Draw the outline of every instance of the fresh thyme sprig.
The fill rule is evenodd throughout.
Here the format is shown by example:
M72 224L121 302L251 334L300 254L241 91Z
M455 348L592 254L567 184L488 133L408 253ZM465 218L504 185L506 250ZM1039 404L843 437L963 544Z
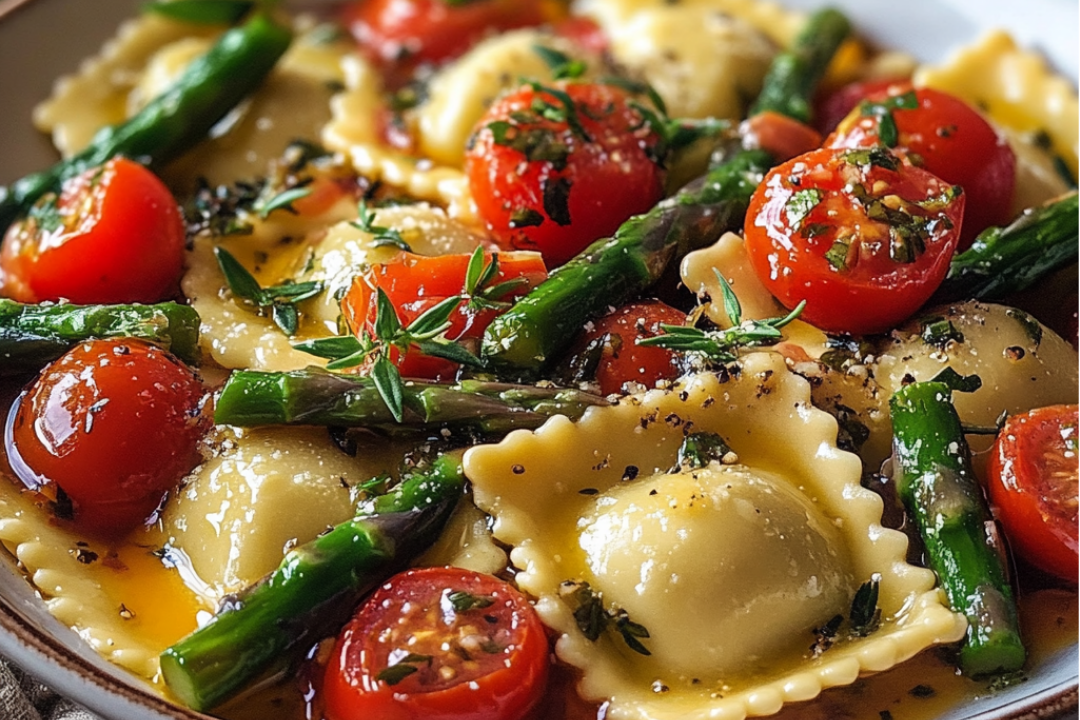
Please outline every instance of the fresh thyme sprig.
M374 225L375 216L374 211L369 210L365 200L361 199L358 205L358 219L350 224L364 232L371 234L374 238L373 247L393 246L407 252L412 252L411 248L398 230L383 226Z
M786 316L761 320L743 320L741 306L734 292L722 274L714 268L714 272L720 283L723 302L731 327L723 330L706 331L692 326L660 324L664 333L650 338L643 338L636 341L639 345L661 347L677 352L694 354L711 363L728 363L738 359L738 352L741 348L756 347L773 344L782 338L780 329L799 317L806 304L804 300Z
M487 309L499 310L507 308L512 304L502 299L515 290L526 284L527 280L523 276L492 285L499 272L498 253L492 253L490 261L485 262L484 248L478 246L470 258L466 271L463 294L468 299L467 308L476 311Z
M331 360L326 369L339 370L357 366L373 358L370 375L377 390L398 423L404 421L403 380L397 367L391 358L391 350L396 349L403 354L413 347L426 356L442 358L459 364L477 367L482 364L478 358L460 345L444 336L451 324L449 318L464 299L459 295L449 297L427 310L406 326L403 326L391 301L380 287L377 291L375 320L371 331L364 329L359 337L349 335L326 338L294 344L294 348L313 355Z
M299 322L298 303L318 295L324 288L320 281L292 282L263 288L252 274L229 252L219 245L214 250L221 271L232 294L240 303L260 312L269 310L276 325L287 335L291 337L297 333Z

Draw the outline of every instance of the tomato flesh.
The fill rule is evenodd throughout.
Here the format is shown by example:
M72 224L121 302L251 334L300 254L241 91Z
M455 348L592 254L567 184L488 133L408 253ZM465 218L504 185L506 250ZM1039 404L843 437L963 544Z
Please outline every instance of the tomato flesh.
M664 348L636 345L636 340L655 336L662 333L660 324L685 325L686 314L660 301L651 300L631 303L596 321L577 344L576 355L599 351L599 357L596 361L596 381L602 394L624 393L636 391L643 387L650 390L658 381L677 378L681 373L678 354ZM602 343L598 349L595 343Z
M324 703L328 720L518 720L537 704L545 690L549 668L549 648L543 626L525 596L496 577L450 567L411 569L388 580L360 609L338 637L323 682Z
M992 452L988 468L990 500L1014 550L1029 563L1073 584L1077 583L1080 558L1078 551L1078 425L1078 405L1063 405L1035 409L1009 418L1000 432Z
M342 300L341 307L350 328L358 335L365 331L372 332L375 320L377 290L382 289L397 310L402 325L407 325L428 310L450 297L463 294L466 274L471 256L462 254L431 257L402 252L391 262L374 265L355 281ZM488 287L494 287L501 283L520 279L520 283L498 298L498 302L508 304L545 280L547 273L541 255L529 252L485 254L485 264L497 259L498 271ZM445 335L449 340L466 341L479 339L492 320L504 311L505 307L473 307L464 299L450 318L450 326ZM448 360L426 356L414 351L407 352L400 358L395 351L391 354L403 376L422 379L451 380L456 374L459 366Z
M662 197L665 173L658 156L661 138L632 105L632 95L619 87L579 82L559 82L552 87L568 97L579 126L572 127L562 100L548 92L524 86L495 102L480 121L466 154L466 168L470 189L480 215L492 235L503 247L541 252L549 268L564 264L595 240L611 235L629 216L647 211Z
M857 107L825 142L828 147L848 148L871 147L891 138L882 129L884 111L868 112L866 108L896 100L907 93L913 93L914 107L897 107L888 111L897 131L895 150L910 161L951 184L962 186L967 199L958 250L963 250L970 246L979 232L992 225L1006 225L1011 219L1011 206L1015 183L1015 156L1004 137L1000 136L979 113L962 100L946 93L928 88L912 89L900 83L866 97L868 104Z
M101 340L82 343L45 368L27 393L22 396L9 415L4 437L12 467L25 485L55 500L59 517L69 514L77 528L102 537L120 537L152 516L166 494L202 459L197 446L211 422L204 410L205 390L196 376L176 358L157 347L136 340Z
M474 0L463 3L454 3L443 0L360 0L346 6L342 20L354 37L364 55L384 70L391 87L403 84L421 65L438 65L459 56L484 37L501 31L541 24L546 19L540 2L512 0Z
M23 302L55 301L64 298L76 303L108 303L155 302L175 294L183 265L185 229L177 203L168 189L150 170L125 158L117 158L64 183L60 196L46 195L26 218L12 226L4 239L0 259L0 292Z
M777 299L790 309L806 299L803 319L827 331L863 334L888 330L922 306L944 278L956 245L964 206L964 196L925 170L907 165L883 149L852 151L825 148L808 153L772 169L752 197L745 225L747 250L756 274Z

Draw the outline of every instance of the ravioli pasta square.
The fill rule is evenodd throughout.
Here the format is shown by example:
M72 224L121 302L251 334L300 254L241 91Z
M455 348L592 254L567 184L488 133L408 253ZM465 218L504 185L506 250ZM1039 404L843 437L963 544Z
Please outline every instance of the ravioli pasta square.
M836 448L836 421L811 406L809 383L789 372L778 354L758 353L746 357L733 375L699 374L672 388L629 397L613 408L593 408L577 424L557 416L536 432L517 431L498 444L472 448L464 459L478 505L493 516L495 538L510 545L520 587L538 598L537 609L546 623L562 635L555 646L561 659L582 671L579 692L587 699L610 701L608 717L630 720L681 718L739 718L776 712L784 703L812 698L824 688L852 683L861 673L884 670L933 644L960 639L966 621L944 607L931 572L906 563L907 540L901 533L881 526L882 501L860 485L859 459ZM839 637L831 648L814 650L816 629L849 612L856 589L871 577L880 577L881 625L865 637ZM584 584L633 633L648 655L608 630L590 642L568 589ZM731 454L698 470L677 469L679 449L688 433L716 433L730 445Z

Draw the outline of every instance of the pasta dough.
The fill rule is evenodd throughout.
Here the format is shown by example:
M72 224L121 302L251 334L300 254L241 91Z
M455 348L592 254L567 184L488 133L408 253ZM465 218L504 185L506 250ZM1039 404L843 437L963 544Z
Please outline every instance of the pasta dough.
M860 671L882 670L934 643L959 639L966 622L941 606L931 572L904 563L906 538L880 526L881 499L860 486L858 458L835 449L836 422L810 406L809 384L788 372L779 354L761 353L746 356L736 376L695 375L671 390L630 397L615 407L592 409L576 424L558 416L534 433L517 431L497 445L473 447L463 459L479 506L493 515L495 539L511 545L518 586L538 597L537 611L561 635L555 649L561 658L584 672L578 689L585 698L609 701L608 717L622 719L739 717L776 712L784 702L808 699L827 686L852 682ZM887 621L868 638L841 643L817 657L805 656L814 636L805 625L828 620L834 611L844 612L856 585L876 573L882 575L880 604ZM631 651L612 631L588 641L562 589L567 581L599 587L606 608L618 608L649 631L649 657ZM738 458L736 466L688 474L670 472L686 432L714 432L725 438ZM766 569L726 582L708 573L743 566L746 557L760 551L789 569L774 587ZM709 649L732 607L755 607L740 635L719 641L737 656L718 658ZM731 519L733 527L719 528L714 519ZM759 672L752 678L741 674L743 668Z

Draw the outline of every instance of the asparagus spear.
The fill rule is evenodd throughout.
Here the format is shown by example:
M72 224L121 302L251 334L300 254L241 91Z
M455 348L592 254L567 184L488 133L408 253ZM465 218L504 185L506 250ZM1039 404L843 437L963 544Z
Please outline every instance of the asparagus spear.
M443 426L466 427L486 433L504 433L517 428L536 428L556 413L578 418L588 406L607 404L603 399L583 392L468 380L455 385L415 382L403 384L404 419L398 423L370 378L337 374L315 369L281 373L252 371L235 371L224 386L215 406L215 419L217 423L244 426L294 424L376 428L391 432L409 432Z
M617 230L613 238L596 241L490 324L482 340L481 355L495 372L507 378L530 378L558 359L587 321L603 315L609 308L619 306L658 281L672 258L710 243L727 230L741 228L751 196L774 160L762 150L740 149L700 179L646 213L629 219ZM774 110L803 120L813 91L830 59L850 29L847 19L833 9L815 13L790 50L777 56L755 111Z
M991 227L979 234L971 248L956 255L951 262L947 277L930 302L943 303L966 298L996 300L1029 287L1039 279L1060 268L1077 261L1080 242L1078 235L1078 196L1074 191L1039 207L1027 210L1011 224L1003 228Z
M64 181L119 155L157 166L169 161L205 137L210 129L261 83L291 42L291 31L259 12L242 26L227 31L206 54L192 62L175 84L124 123L102 129L84 151L45 170L22 178L7 188L0 187L0 235L41 196L48 192L57 192Z
M823 76L835 52L851 31L850 24L846 17L836 10L827 8L814 14L804 27L790 48L775 57L764 80L762 91L750 110L751 116L771 110L804 123L809 123L811 118L811 101L818 83Z
M197 364L199 360L198 342L200 318L192 307L171 302L148 305L118 305L22 304L0 298L0 374L34 371L58 357L78 343L90 339L115 338L137 338L160 345L190 364Z
M960 651L960 665L965 674L977 676L1020 670L1026 657L1019 633L1016 607L1000 553L987 529L993 522L970 465L970 453L956 412L952 404L950 385L937 381L911 383L894 394L890 402L894 435L894 466L898 473L896 487L924 542L930 567L936 572L951 607L967 616L969 624L966 639Z
M337 631L361 599L377 585L424 551L438 536L459 499L465 481L459 453L440 456L429 468L405 479L394 491L371 502L368 512L289 552L277 569L240 595L227 599L211 621L161 654L161 670L168 688L183 702L198 711L212 709L268 672L283 665L314 642Z

